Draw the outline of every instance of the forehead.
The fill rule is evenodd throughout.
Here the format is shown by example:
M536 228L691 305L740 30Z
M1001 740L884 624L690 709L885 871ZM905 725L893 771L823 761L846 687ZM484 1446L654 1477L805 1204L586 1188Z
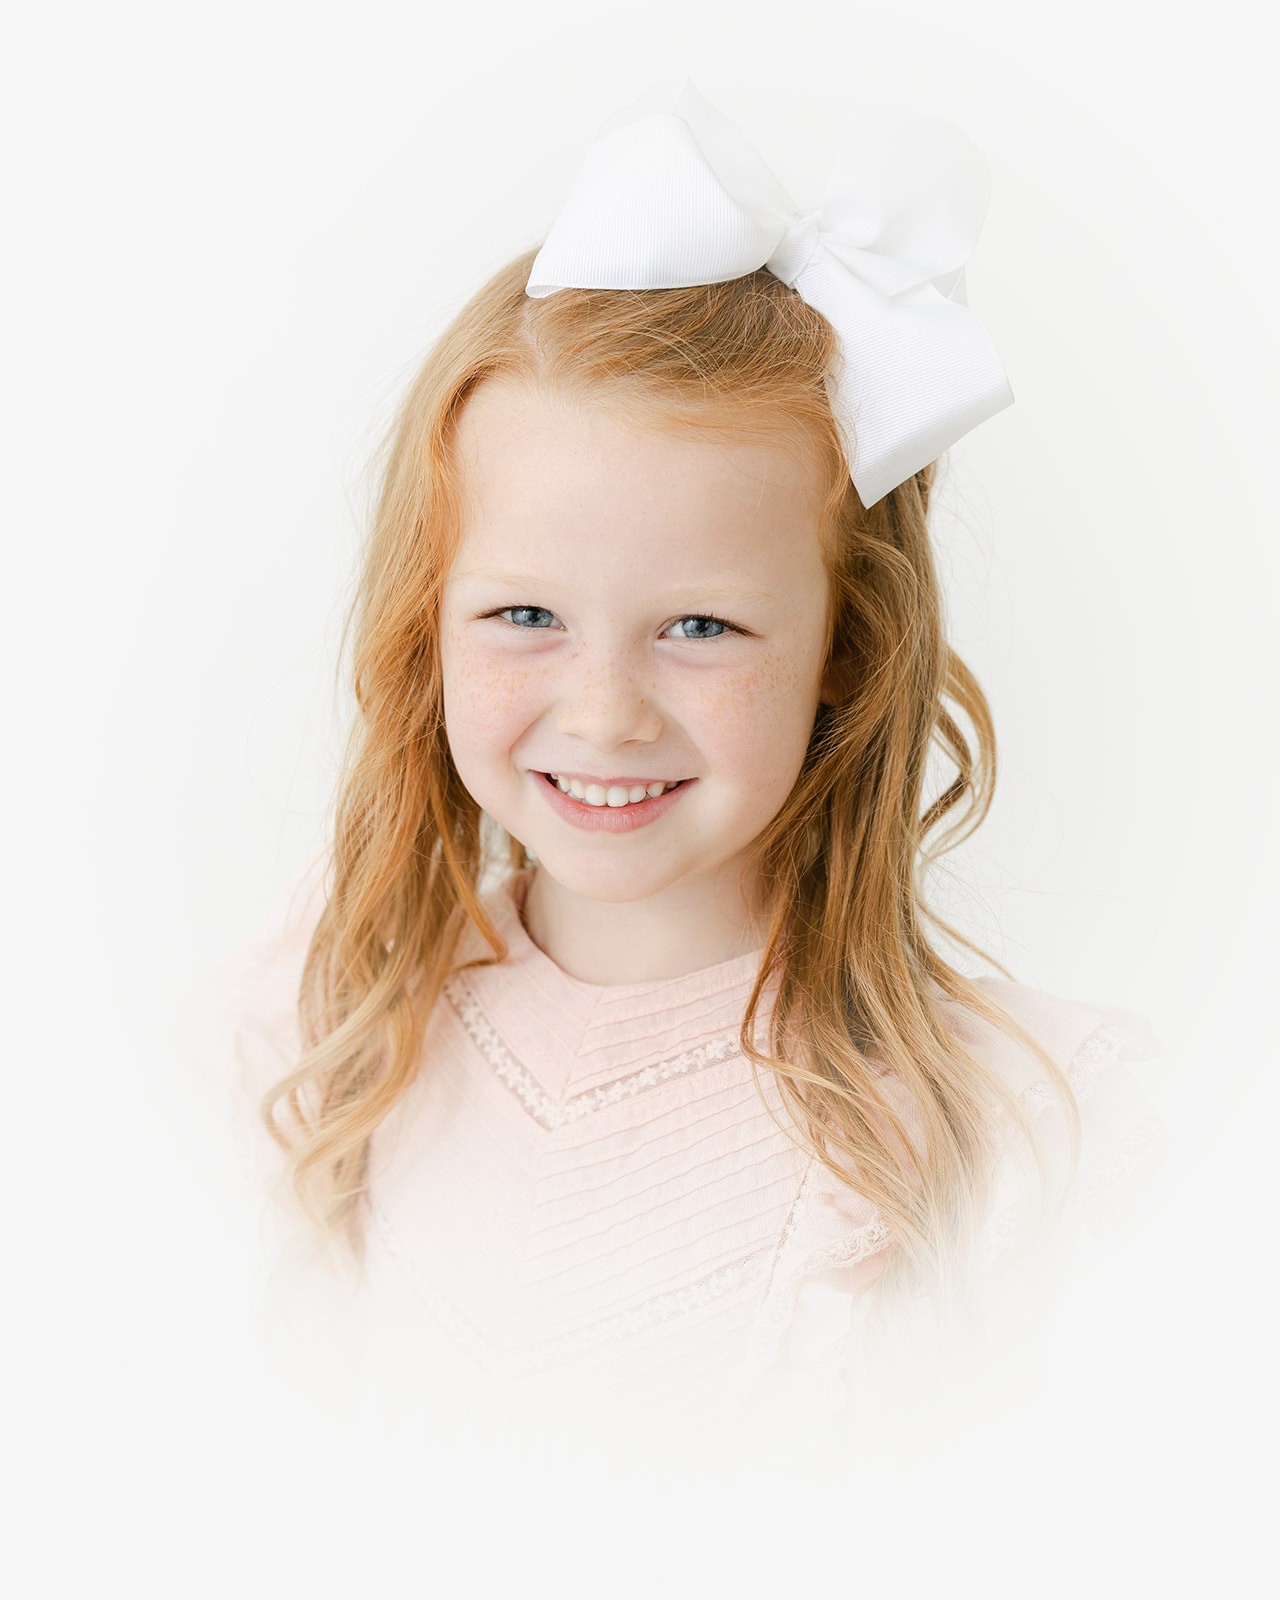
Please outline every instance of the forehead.
M490 380L475 391L462 412L452 443L461 494L462 538L455 566L488 565L492 560L561 565L585 561L624 569L661 563L673 575L710 566L721 572L748 567L760 578L780 581L799 556L807 568L817 540L823 482L817 460L798 443L744 440L680 425L644 425L608 405L587 406L569 397Z

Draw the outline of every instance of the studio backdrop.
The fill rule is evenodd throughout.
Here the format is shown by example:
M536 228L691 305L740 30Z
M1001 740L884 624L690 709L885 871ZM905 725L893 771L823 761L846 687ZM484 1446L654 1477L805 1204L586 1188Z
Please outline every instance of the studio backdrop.
M941 907L1024 983L1149 1014L1168 1051L1161 1091L1179 1165L1137 1265L1119 1272L1112 1327L1077 1330L1075 1397L1123 1434L1136 1518L1156 1518L1166 1408L1181 1381L1231 1357L1227 1387L1183 1391L1186 1459L1244 1461L1251 1436L1224 1424L1258 1393L1269 1298L1253 1271L1277 1194L1272 1169L1276 852L1276 379L1273 20L1246 0L1195 17L1147 4L865 3L452 6L402 1L89 6L54 1L17 19L3 71L9 174L5 375L9 938L8 1158L27 1333L18 1332L31 1484L55 1484L118 1558L134 1513L122 1482L147 1483L178 1542L200 1529L199 1497L226 1494L267 1550L261 1507L243 1432L271 1401L239 1290L239 1228L172 1072L175 1019L200 976L266 924L320 852L349 709L340 674L343 621L374 484L369 467L411 374L434 337L492 271L541 240L599 123L662 75L684 71L748 135L801 206L816 205L847 130L876 105L926 111L962 127L991 162L993 198L967 287L1008 372L1017 401L952 450L941 468L935 528L954 642L991 697L1002 759L994 813L937 884ZM1089 1446L1081 1432L1044 1468L1062 1492ZM165 1458L194 1475L188 1497L156 1465ZM1137 1370L1149 1385L1135 1413L1122 1413Z

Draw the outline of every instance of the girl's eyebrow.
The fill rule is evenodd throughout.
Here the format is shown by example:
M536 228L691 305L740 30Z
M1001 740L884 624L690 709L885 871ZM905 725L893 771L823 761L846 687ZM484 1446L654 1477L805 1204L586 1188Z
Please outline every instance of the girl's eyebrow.
M715 583L696 588L685 586L666 592L664 598L672 606L678 606L684 597L690 604L725 603L768 603L776 597L768 591ZM470 581L489 582L520 590L545 591L555 587L555 582L544 577L486 569L477 569L454 573L454 581Z
M695 589L678 589L671 592L672 600L678 602L682 595L689 596L691 604L695 601L725 602L731 605L739 603L766 603L776 598L771 592L746 588L735 585L709 585L708 587Z

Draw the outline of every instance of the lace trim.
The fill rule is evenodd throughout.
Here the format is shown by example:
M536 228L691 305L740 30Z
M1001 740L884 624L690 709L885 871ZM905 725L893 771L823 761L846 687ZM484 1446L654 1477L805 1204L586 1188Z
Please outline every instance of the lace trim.
M776 1289L771 1289L753 1325L742 1373L744 1384L774 1362L779 1355L785 1331L793 1316L798 1291L803 1280L819 1271L855 1265L874 1256L890 1244L891 1236L885 1223L879 1218L838 1239L812 1249L792 1268ZM805 1177L802 1194L808 1187L816 1165L811 1165Z
M1015 1244L1019 1229L1020 1207L1015 1203L1004 1207L989 1218L982 1230L978 1252L980 1265L984 1270L989 1268Z
M490 1375L531 1376L550 1367L596 1351L701 1308L760 1282L773 1253L772 1247L756 1251L708 1273L682 1288L668 1291L584 1327L519 1347L504 1348L485 1334L430 1285L398 1242L392 1222L380 1206L372 1207L373 1222L394 1263L443 1330L460 1345L480 1368Z
M795 1233L802 1212L808 1200L814 1177L820 1163L811 1159L805 1170L773 1253L766 1293L766 1306L774 1295L774 1285L778 1267Z
M1118 1026L1102 1025L1091 1032L1078 1047L1064 1068L1064 1076L1077 1101L1082 1102L1088 1098L1102 1069L1122 1062L1146 1059L1153 1053L1151 1042L1146 1036ZM1023 1103L1036 1115L1061 1104L1053 1086L1044 1080L1038 1080L1022 1091Z
M1160 1118L1151 1116L1132 1129L1118 1145L1112 1158L1092 1168L1085 1176L1079 1190L1080 1203L1092 1227L1101 1232L1122 1219L1126 1202L1132 1201L1135 1182L1152 1164L1163 1128Z
M1153 1117L1136 1126L1119 1142L1110 1158L1084 1170L1071 1198L1094 1229L1102 1231L1114 1220L1118 1202L1123 1202L1133 1180L1140 1176L1154 1152L1162 1126L1158 1118ZM1015 1202L1002 1208L991 1216L982 1230L980 1250L981 1266L988 1269L1017 1242L1025 1206Z
M554 1131L637 1095L653 1087L741 1054L736 1034L719 1037L559 1103L552 1099L535 1077L509 1049L466 984L457 975L448 982L443 991L473 1042L501 1082L515 1095L531 1118L547 1131Z

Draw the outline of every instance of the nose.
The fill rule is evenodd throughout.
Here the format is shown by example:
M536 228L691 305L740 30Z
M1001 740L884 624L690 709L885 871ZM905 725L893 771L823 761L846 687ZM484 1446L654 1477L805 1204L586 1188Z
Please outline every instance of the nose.
M580 740L605 755L628 744L654 742L663 731L663 720L654 701L652 685L646 683L637 663L628 660L623 653L605 648L594 649L585 640L576 654L572 670L564 684L557 715L557 731Z

